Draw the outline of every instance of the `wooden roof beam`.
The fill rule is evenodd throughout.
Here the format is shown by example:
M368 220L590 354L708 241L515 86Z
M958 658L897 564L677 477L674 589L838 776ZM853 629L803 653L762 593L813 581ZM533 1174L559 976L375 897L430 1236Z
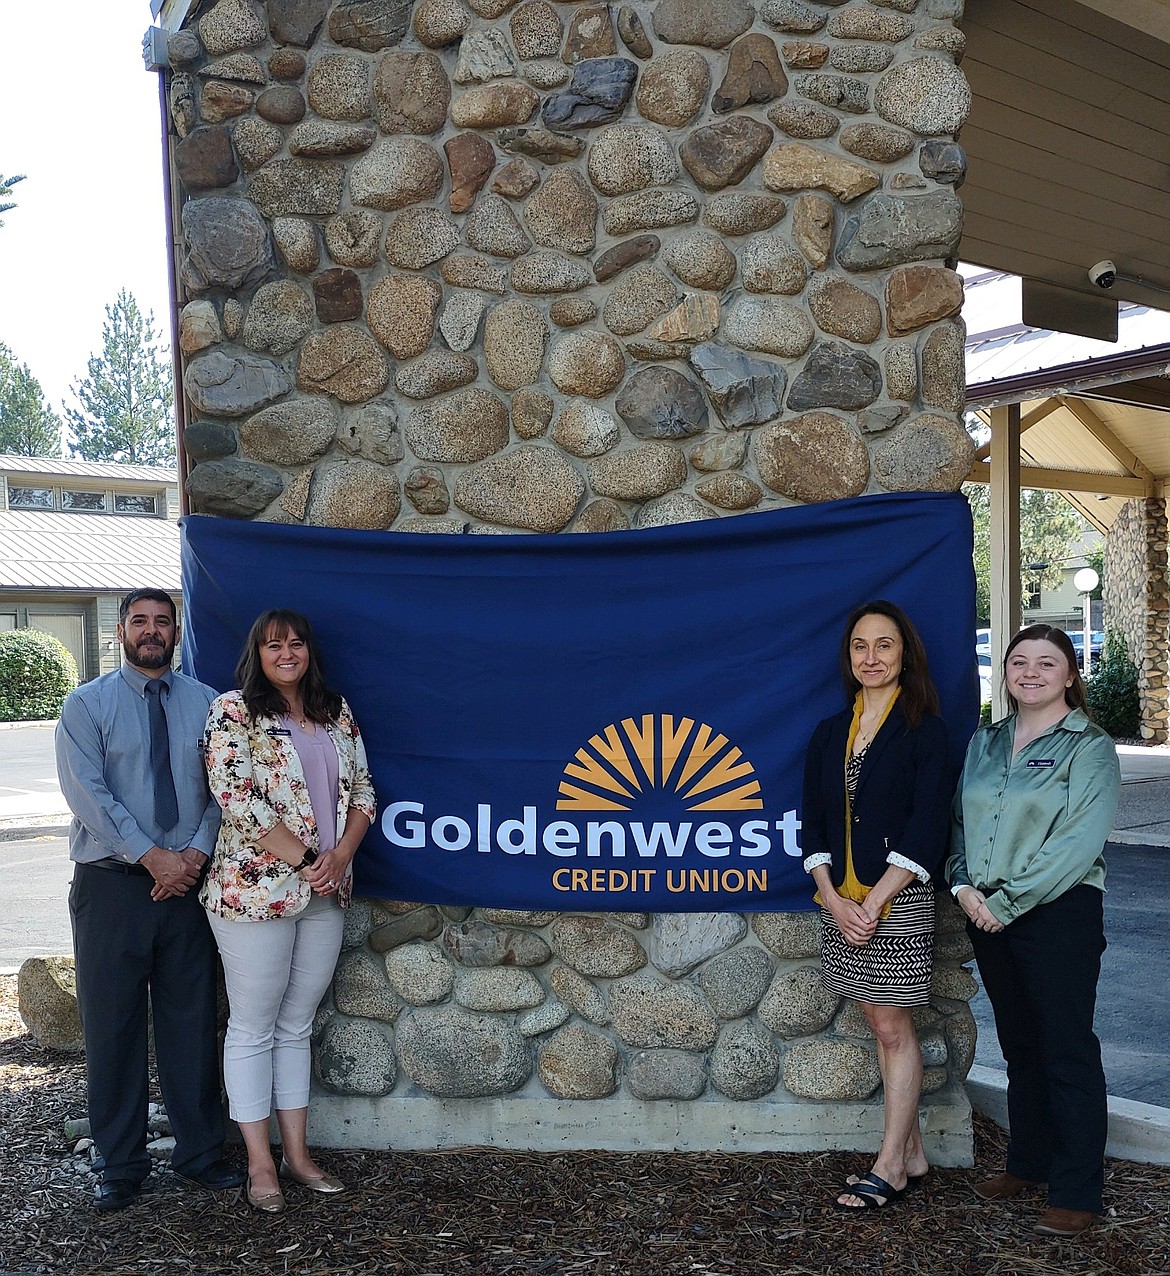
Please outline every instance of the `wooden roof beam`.
M1134 475L1144 480L1146 484L1145 496L1153 497L1157 480L1153 473L1113 432L1088 403L1074 397L1061 400L1083 427L1123 465Z
M1092 495L1077 493L1065 493L1065 498L1070 506L1085 518L1088 523L1103 536L1106 535L1116 516L1116 508L1109 498L1099 495Z
M1062 406L1062 400L1054 397L1043 400L1020 418L1019 430L1020 435L1046 418ZM976 462L988 460L991 445L990 441L978 449L976 456Z
M1021 625L1020 540L1020 404L1013 403L991 409L991 457L986 469L989 477L990 611L992 668L1002 668L1008 642ZM1002 685L997 679L992 692L993 720L1004 716L1008 709Z
M1131 476L1045 468L1020 466L1019 484L1022 489L1047 490L1119 496L1127 499L1144 498L1147 494L1147 483L1145 479ZM991 481L989 465L975 462L965 481L986 484ZM1163 485L1155 479L1153 495L1159 495Z

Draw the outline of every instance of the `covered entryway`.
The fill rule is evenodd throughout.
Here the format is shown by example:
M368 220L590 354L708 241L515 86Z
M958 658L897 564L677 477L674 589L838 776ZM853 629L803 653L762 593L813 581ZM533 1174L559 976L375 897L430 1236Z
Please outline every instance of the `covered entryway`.
M1124 569L1139 612L1118 618L1142 674L1144 735L1164 741L1167 724L1166 516L1163 484L1170 472L1170 317L1154 309L1170 305L1170 2L1158 0L967 0L963 29L968 41L963 67L973 89L974 103L961 139L969 158L962 257L968 262L1024 277L1020 317L1031 325L980 326L974 278L968 281L968 406L984 415L993 435L972 469L971 480L990 483L992 496L992 629L1000 650L1020 623L1018 497L1020 486L1061 491L1093 526L1108 532L1119 524L1132 561ZM1031 355L1038 339L1057 333L1093 334L1068 337L1064 354L1042 367ZM1090 282L1090 268L1112 261L1117 277L1109 290Z
M992 631L1002 647L1020 623L1019 490L1025 488L1059 491L1108 540L1107 607L1110 626L1121 631L1141 674L1143 732L1150 740L1164 741L1170 716L1167 667L1167 589L1164 485L1170 473L1170 347L1170 317L1136 304L1121 307L1119 350L1102 342L1003 323L1021 282L996 271L969 275L966 285L968 404L990 427L991 439L978 453L969 481L989 484L992 491Z

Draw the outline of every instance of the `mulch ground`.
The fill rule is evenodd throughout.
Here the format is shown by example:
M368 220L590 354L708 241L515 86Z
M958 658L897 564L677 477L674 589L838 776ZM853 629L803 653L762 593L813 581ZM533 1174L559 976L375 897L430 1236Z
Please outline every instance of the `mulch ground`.
M351 1185L350 1193L333 1200L292 1188L286 1213L263 1217L232 1196L189 1189L166 1169L154 1172L141 1199L122 1213L99 1217L89 1205L89 1181L75 1173L63 1122L84 1114L83 1069L75 1058L41 1050L25 1033L15 1009L15 978L0 976L0 1276L50 1273L213 1276L246 1273L328 1274L401 1273L417 1276L500 1273L551 1276L672 1276L861 1273L871 1276L1160 1276L1170 1270L1170 1170L1111 1160L1107 1180L1108 1215L1097 1228L1074 1242L1035 1237L1028 1229L1044 1202L1038 1193L1001 1204L980 1203L970 1190L971 1179L1002 1169L1003 1135L991 1122L977 1121L976 1170L933 1170L927 1185L888 1210L847 1217L830 1209L831 1188L860 1165L856 1153L762 1155L462 1152L457 1153L327 1152L321 1161Z

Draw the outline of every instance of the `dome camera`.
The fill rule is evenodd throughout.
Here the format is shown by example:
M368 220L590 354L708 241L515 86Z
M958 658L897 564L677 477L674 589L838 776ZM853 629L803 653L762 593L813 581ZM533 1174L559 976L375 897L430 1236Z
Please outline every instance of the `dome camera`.
M1091 282L1102 289L1110 289L1114 285L1117 275L1117 269L1114 262L1110 260L1102 260L1089 267L1088 276Z

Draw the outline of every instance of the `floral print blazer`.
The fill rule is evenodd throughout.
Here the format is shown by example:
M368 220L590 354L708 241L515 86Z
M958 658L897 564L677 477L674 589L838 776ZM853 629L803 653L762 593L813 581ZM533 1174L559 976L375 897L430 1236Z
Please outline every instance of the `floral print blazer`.
M238 690L217 697L210 706L205 735L205 755L210 791L222 810L222 820L213 858L199 897L207 911L232 920L258 921L295 915L308 906L312 893L310 885L282 859L265 850L257 841L282 822L309 848L319 849L319 838L304 773L292 739L277 717L251 717ZM338 754L337 838L342 835L351 806L374 820L376 800L361 735L347 703L343 699L338 719L326 727ZM348 868L336 894L341 907L348 907L352 896L352 876Z

